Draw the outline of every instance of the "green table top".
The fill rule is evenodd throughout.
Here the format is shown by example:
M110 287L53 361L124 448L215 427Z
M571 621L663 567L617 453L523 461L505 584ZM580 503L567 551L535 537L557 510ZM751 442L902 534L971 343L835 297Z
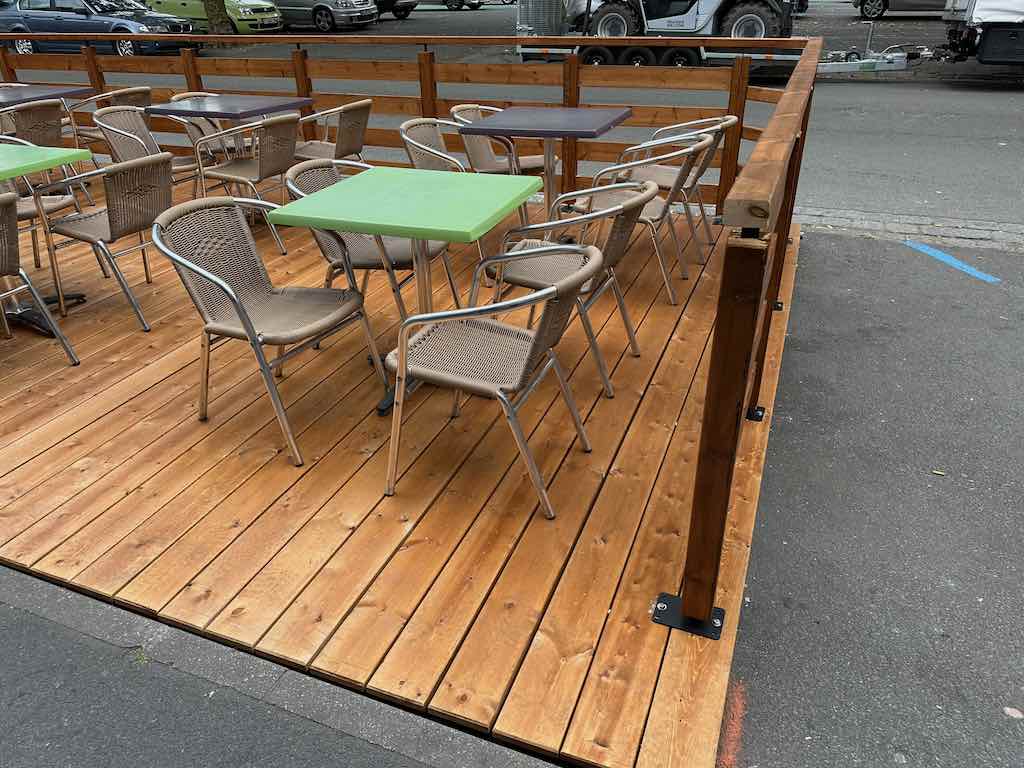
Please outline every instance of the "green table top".
M473 242L483 236L541 187L541 180L535 177L420 170L406 168L376 167L346 179L339 183L271 212L270 219L277 224L450 242Z
M88 159L92 156L88 149L57 148L53 147L10 145L0 145L0 181L57 167L61 165Z

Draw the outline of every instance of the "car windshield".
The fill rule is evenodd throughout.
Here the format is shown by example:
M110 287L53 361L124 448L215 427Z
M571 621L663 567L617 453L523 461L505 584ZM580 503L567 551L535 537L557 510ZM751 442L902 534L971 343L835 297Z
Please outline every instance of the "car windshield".
M125 12L133 12L142 10L146 10L146 6L141 3L134 0L89 0L89 4L95 12L102 14Z

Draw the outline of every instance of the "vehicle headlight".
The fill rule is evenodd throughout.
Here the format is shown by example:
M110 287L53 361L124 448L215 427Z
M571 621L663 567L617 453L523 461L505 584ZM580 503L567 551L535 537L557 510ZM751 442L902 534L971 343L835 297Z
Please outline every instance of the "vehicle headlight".
M335 7L340 8L352 8L354 4L353 4L352 0L334 0Z
M245 6L240 6L239 10L239 14L243 16L254 15L254 11L251 7Z
M137 29L137 32L143 34L148 33L151 31L149 27L145 25L140 24Z

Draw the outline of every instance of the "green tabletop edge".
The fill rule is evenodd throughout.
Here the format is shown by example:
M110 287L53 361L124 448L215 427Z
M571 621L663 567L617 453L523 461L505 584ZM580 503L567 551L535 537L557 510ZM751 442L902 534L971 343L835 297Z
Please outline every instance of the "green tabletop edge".
M61 165L90 159L92 155L88 149L11 145L0 145L0 181L54 168Z

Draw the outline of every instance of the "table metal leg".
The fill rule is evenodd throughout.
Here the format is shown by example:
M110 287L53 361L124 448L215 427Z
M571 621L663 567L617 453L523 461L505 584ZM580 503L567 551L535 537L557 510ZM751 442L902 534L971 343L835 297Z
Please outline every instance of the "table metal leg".
M420 313L428 313L432 311L432 285L429 242L422 240L412 240L414 268L418 301L418 308ZM394 404L394 388L391 388L377 405L378 415L385 416L390 412ZM406 387L406 395L411 394L419 384L414 380L410 379Z

